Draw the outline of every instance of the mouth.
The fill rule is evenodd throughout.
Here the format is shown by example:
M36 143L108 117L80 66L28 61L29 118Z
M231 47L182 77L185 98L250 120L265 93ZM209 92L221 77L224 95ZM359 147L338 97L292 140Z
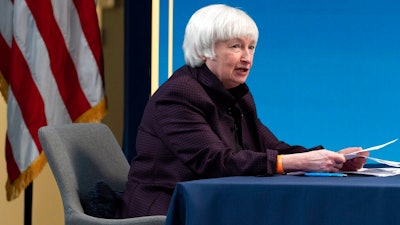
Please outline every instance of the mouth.
M237 71L243 73L249 73L247 72L251 69L250 68L242 67L240 68L236 68Z
M236 71L243 75L243 76L247 75L250 69L251 68L243 67L239 67L241 68L236 68Z

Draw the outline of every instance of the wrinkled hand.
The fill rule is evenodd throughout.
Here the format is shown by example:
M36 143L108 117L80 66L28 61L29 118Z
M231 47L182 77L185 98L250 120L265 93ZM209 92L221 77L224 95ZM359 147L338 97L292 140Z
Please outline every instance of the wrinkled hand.
M312 151L305 153L308 160L305 163L305 168L308 168L304 171L333 172L338 172L343 166L346 160L342 154L339 154L335 152L327 150L323 149L325 150L318 150Z
M365 163L366 163L366 158L364 158L369 156L369 152L361 152L356 154L364 157L357 157L346 161L341 169L343 171L356 171L362 168ZM350 148L346 148L339 151L339 153L344 154L348 154L357 151L362 150L362 148L358 147L354 147Z
M295 171L321 172L337 172L341 170L346 160L343 154L323 149L324 150L316 150L307 152L284 155L282 157L283 166L286 172Z

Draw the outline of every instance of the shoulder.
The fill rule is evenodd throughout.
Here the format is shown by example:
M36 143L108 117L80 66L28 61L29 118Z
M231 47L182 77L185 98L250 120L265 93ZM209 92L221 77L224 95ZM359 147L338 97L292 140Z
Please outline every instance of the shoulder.
M159 100L175 99L194 99L199 100L203 97L207 95L207 94L202 86L196 78L195 69L191 68L187 66L184 66L179 69L175 71L173 75L163 84L159 88L155 93L153 97Z

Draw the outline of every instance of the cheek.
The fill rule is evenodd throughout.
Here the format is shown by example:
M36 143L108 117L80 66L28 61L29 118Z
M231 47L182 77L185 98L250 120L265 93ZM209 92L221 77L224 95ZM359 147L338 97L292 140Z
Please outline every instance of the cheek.
M209 67L210 65L213 69L212 71L216 72L219 77L223 77L227 78L228 77L233 73L234 69L239 62L240 62L240 58L233 54L220 54L217 58L209 62Z
M240 60L236 57L229 55L228 55L224 58L223 59L223 63L222 63L226 69L232 69L238 64Z

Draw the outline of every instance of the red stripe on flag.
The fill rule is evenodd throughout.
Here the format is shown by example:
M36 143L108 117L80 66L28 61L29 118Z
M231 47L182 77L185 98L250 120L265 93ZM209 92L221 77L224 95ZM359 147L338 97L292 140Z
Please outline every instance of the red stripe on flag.
M102 80L104 80L104 74L102 50L101 45L100 30L98 26L98 20L97 16L96 11L95 1L91 1L73 0L75 6L77 10L80 20L82 29L88 43L93 54L99 69L99 71L102 77ZM94 22L96 22L96 26L93 25Z
M19 49L17 44L13 38L12 49L12 58L10 66L10 71L13 75L9 77L9 85L10 85L15 98L20 108L22 115L24 121L26 126L36 145L40 152L42 151L40 145L37 132L40 127L47 125L47 121L45 115L44 107L44 103L40 93L34 81L30 70L24 57Z
M6 143L5 154L6 158L7 166L8 177L10 181L14 181L15 180L20 176L21 172L14 158L14 156L12 150L11 145L7 136L6 137Z
M31 0L25 0L35 19L37 26L46 45L50 60L50 66L52 71L62 98L73 122L74 121L85 112L91 108L91 107L82 90L78 79L78 75L75 66L66 46L65 42L54 16L50 0L43 0L39 1Z
M8 82L9 71L10 59L10 52L11 52L10 48L5 40L1 34L0 36L0 71L2 72L4 79Z

